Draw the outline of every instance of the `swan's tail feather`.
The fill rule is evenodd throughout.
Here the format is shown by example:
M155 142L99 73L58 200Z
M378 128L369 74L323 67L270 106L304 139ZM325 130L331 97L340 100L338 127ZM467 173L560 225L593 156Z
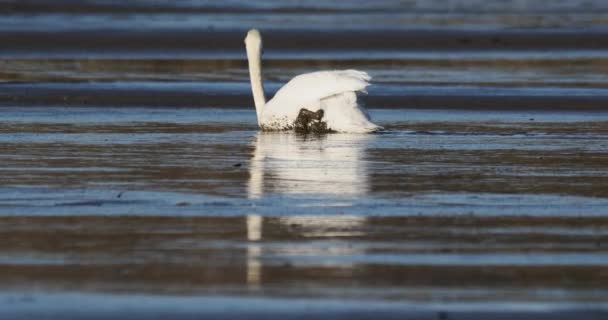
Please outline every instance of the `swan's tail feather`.
M383 128L371 122L364 108L358 104L356 92L346 92L341 94L335 95L322 100L321 103L321 107L324 111L324 118L329 129L339 132L358 133L363 133L374 132L382 129Z
M367 93L366 89L370 84L372 77L366 72L353 69L346 70L335 71L342 78L349 79L357 84L351 88L355 91Z
M367 82L371 81L372 77L366 72L353 69L349 69L347 70L337 71L343 74L345 76L353 77L363 81Z

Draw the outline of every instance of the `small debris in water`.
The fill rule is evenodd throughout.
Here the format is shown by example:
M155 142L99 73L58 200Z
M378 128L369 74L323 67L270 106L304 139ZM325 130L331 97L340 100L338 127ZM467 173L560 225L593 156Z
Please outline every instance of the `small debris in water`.
M181 207L185 206L189 206L191 203L187 201L179 201L181 202L177 202L176 205L176 206Z
M237 163L232 166L234 167L241 167L242 165L242 163Z

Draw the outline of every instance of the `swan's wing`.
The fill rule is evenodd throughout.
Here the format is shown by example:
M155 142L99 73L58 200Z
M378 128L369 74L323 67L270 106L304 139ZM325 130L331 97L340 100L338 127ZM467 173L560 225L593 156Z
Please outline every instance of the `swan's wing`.
M364 92L369 83L371 77L365 72L354 70L338 70L334 71L321 71L303 74L295 77L282 87L266 105L265 110L269 116L284 117L293 121L297 116L300 109L305 108L311 111L317 111L320 107L320 101L325 98L346 92Z
M383 128L371 122L369 117L363 108L362 109L357 100L357 96L355 92L345 92L343 93L328 97L321 100L320 108L324 110L324 116L322 121L326 121L328 128L340 132L359 133L374 132Z
M336 70L334 71L321 71L303 74L295 77L280 89L275 95L273 100L290 101L319 101L324 98L345 92L349 92L364 91L369 84L371 77L365 72L354 70Z

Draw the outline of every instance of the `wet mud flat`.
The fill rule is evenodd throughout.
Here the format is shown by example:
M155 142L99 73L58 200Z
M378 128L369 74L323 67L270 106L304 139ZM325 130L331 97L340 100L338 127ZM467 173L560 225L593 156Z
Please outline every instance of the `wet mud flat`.
M42 104L50 106L103 107L137 107L142 106L164 108L168 107L185 108L193 107L233 109L240 109L244 105L252 104L250 90L246 83L238 83L227 81L217 81L212 83L208 80L192 82L162 83L155 81L105 81L95 83L63 82L15 82L3 84L3 89L0 93L0 106L11 106L16 104L26 107L36 107ZM370 88L370 95L364 98L366 103L377 108L394 109L401 109L403 105L412 106L418 109L459 108L465 107L470 110L524 110L534 104L535 110L576 111L602 111L608 103L608 88L580 88L558 89L554 87L540 87L523 89L492 86L462 85L458 87L451 85L441 85L409 86L403 83L394 85L378 83ZM278 90L280 83L271 83L266 86L271 90Z
M608 275L605 270L608 223L607 218L505 217L458 216L454 217L377 217L321 215L270 217L248 215L244 217L111 217L72 216L66 217L3 217L1 231L3 256L0 268L5 308L0 313L6 316L68 318L75 315L91 318L110 316L132 319L166 316L188 319L196 316L274 318L289 316L320 318L325 316L433 319L443 317L473 319L492 317L516 319L549 318L566 319L579 316L592 319L604 318Z
M574 47L578 50L604 50L608 49L607 33L605 29L589 30L585 32L574 32L570 30L392 30L357 30L356 34L349 30L326 30L322 32L311 32L307 30L282 30L268 27L265 31L265 39L270 50L295 54L325 51L342 51L365 50L374 52L383 51L425 51L436 50L443 51L502 50L557 50ZM136 54L152 58L211 56L235 57L242 48L242 41L244 30L195 30L183 29L171 30L150 28L152 30L50 30L5 30L0 32L0 41L11 44L0 55L4 57L17 56L33 58L40 57L64 57L68 56L89 57L125 57ZM104 36L98 36L101 31Z
M608 112L608 4L601 0L539 2L530 0L294 1L210 1L13 0L0 3L0 200L0 319L196 319L200 318L255 319L291 318L322 319L608 319ZM374 121L387 129L375 135L259 133L252 102L242 37L250 27L259 27L265 39L264 78L268 98L296 74L324 69L360 69L369 72L374 81L365 100Z

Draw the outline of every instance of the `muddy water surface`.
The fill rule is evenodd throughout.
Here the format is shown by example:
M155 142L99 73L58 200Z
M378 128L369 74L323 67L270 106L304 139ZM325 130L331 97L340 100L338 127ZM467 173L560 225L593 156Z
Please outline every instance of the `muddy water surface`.
M608 7L604 1L451 0L447 1L221 1L61 1L21 0L0 3L0 305L0 319L44 319L293 318L538 319L606 319L608 308ZM264 75L268 97L295 74L322 69L362 68L375 77L366 99L372 118L387 130L374 135L259 133L250 94L242 36L251 27L260 28L265 38Z
M161 312L172 312L170 296L198 297L200 305L179 298L177 302L195 305L194 314L215 312L203 307L216 297L234 297L222 303L242 305L264 297L262 312L276 313L282 299L291 299L296 314L298 302L318 311L340 313L355 310L349 303L387 310L392 314L433 314L439 309L454 312L539 312L583 312L603 310L607 297L608 231L608 116L603 113L412 110L372 110L372 114L387 131L377 135L328 134L320 136L257 132L253 110L126 108L2 108L0 211L2 289L20 302L14 310L30 305L61 316L77 313L68 303L72 292L86 292L91 301L105 301L105 306L90 302L92 310L118 312L125 304L120 295L162 295L150 301L126 303L148 317L146 303L161 304ZM332 310L327 301L343 306Z

